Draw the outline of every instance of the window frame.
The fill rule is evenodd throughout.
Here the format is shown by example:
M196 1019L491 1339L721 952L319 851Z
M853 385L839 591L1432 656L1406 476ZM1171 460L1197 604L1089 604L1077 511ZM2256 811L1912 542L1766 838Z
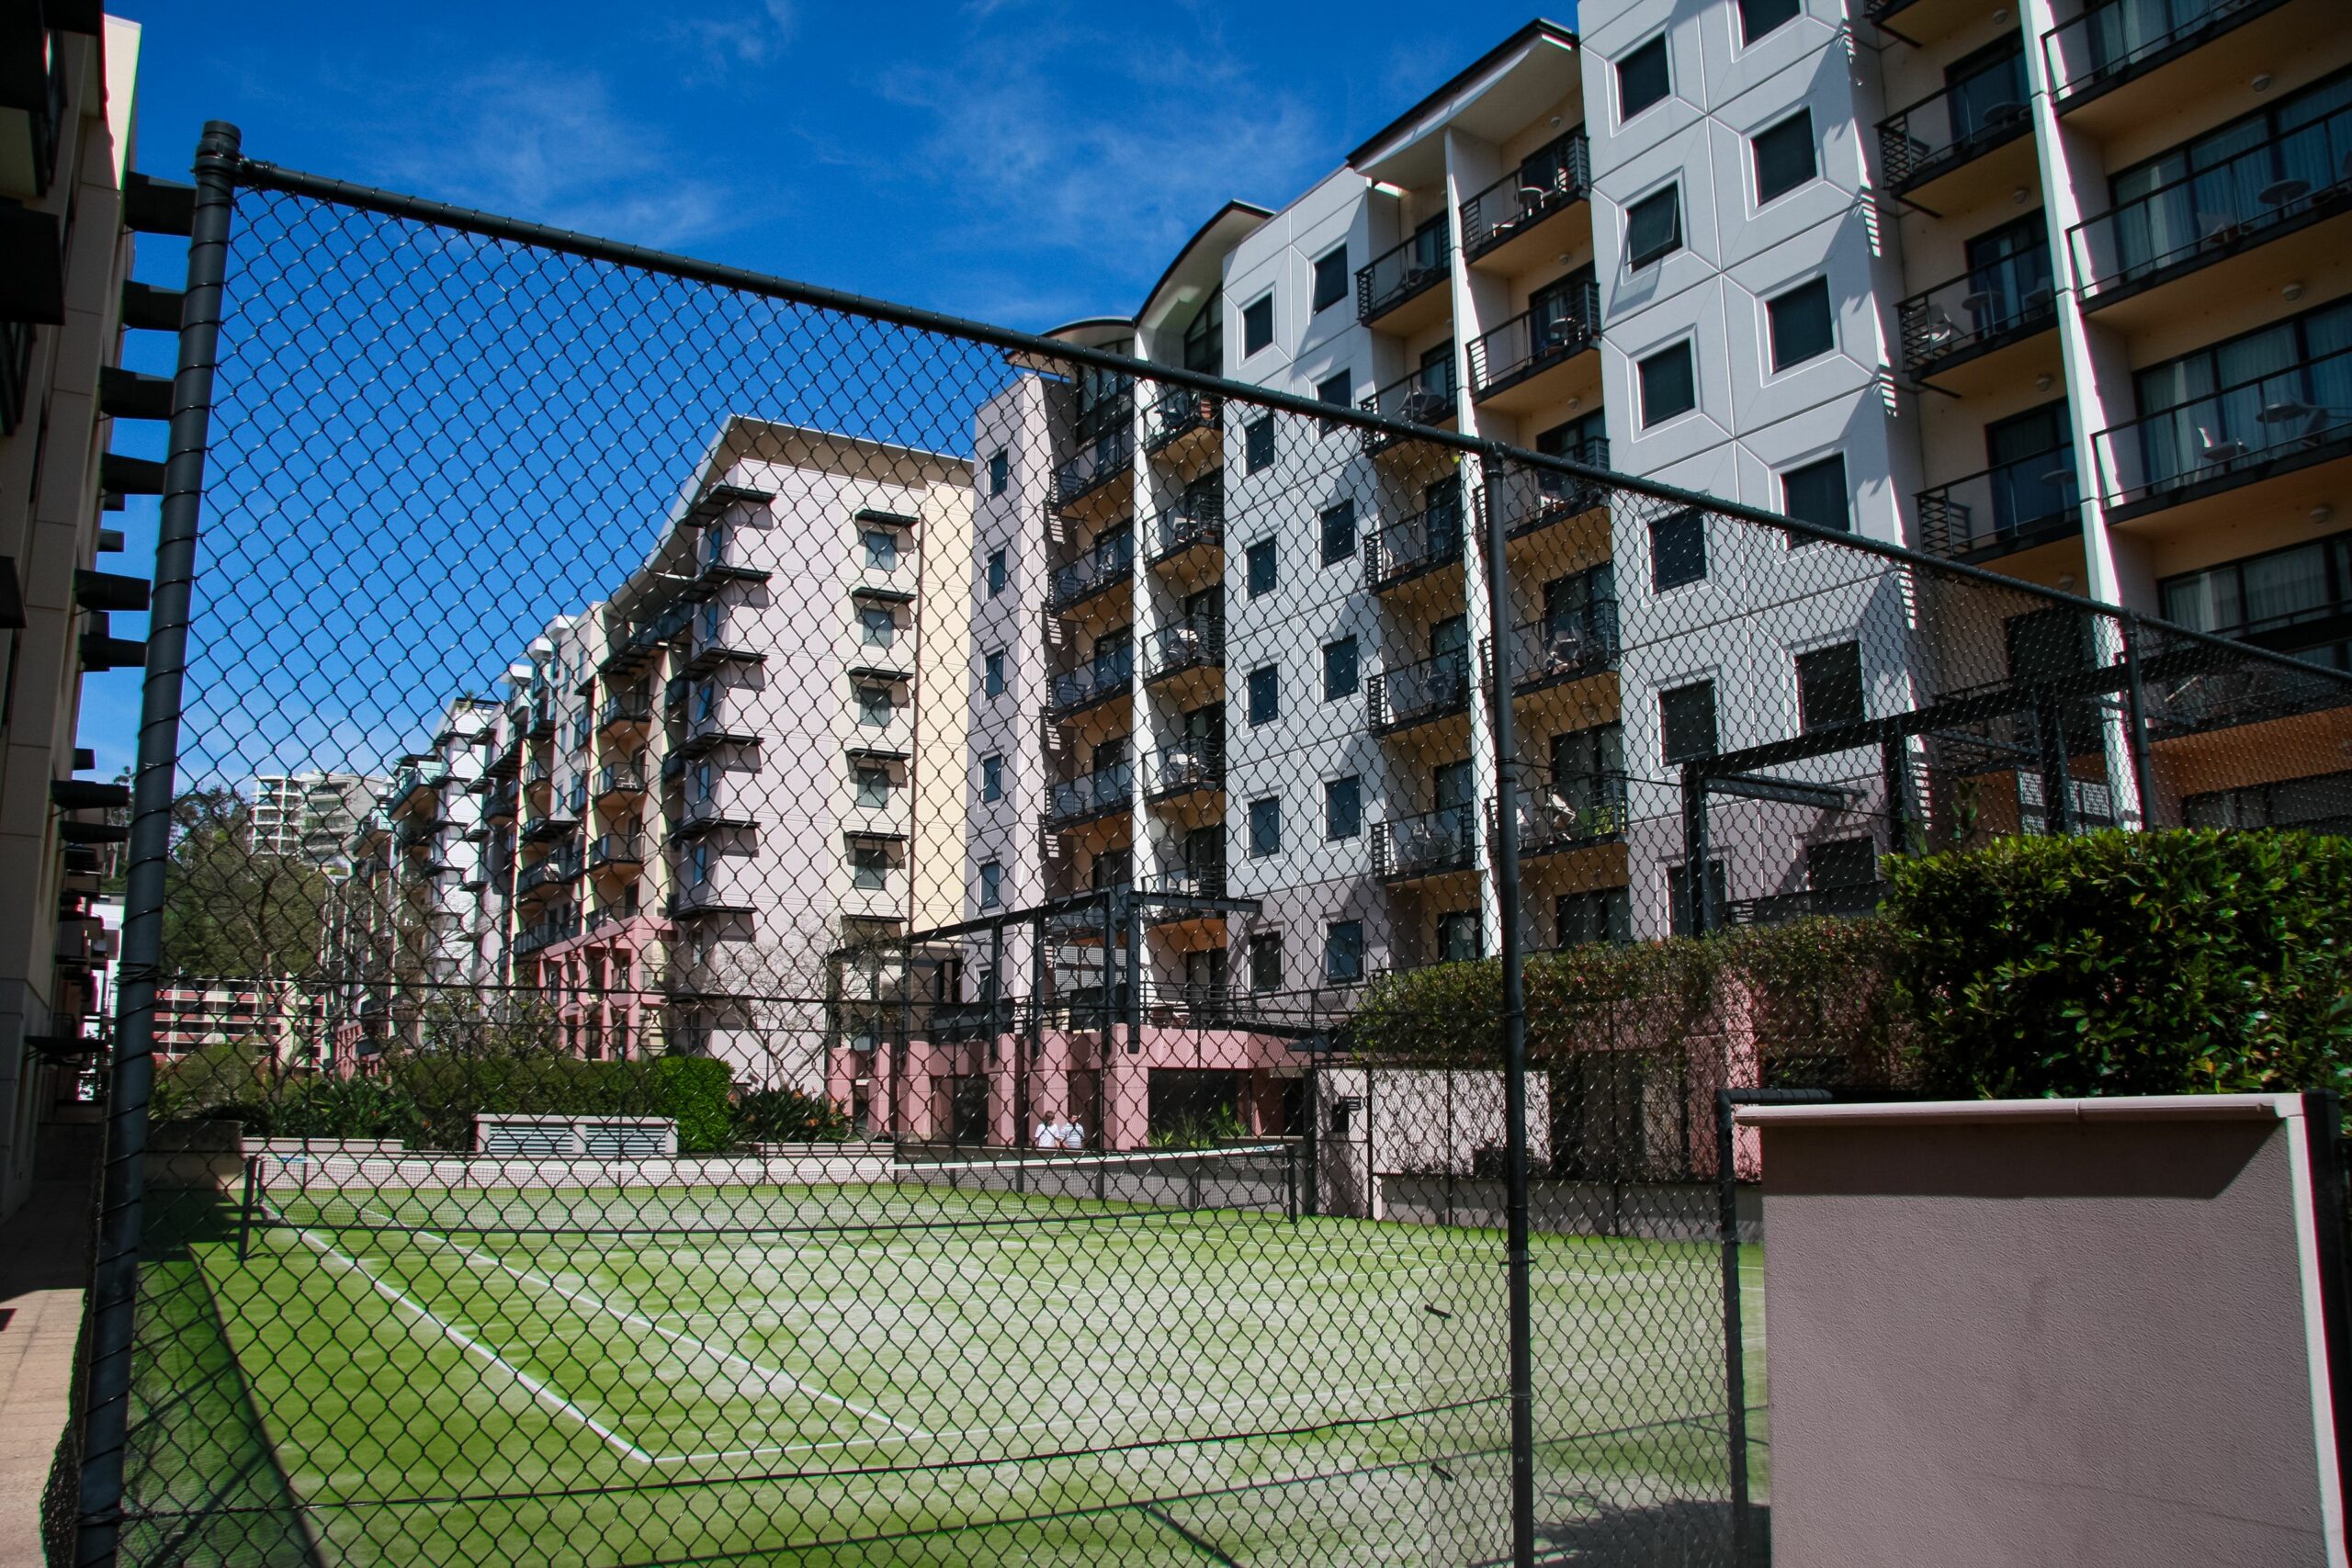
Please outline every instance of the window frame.
M1275 536L1269 536L1250 543L1243 551L1246 597L1253 601L1272 592L1279 587L1279 567Z
M1819 150L1809 106L1804 105L1770 125L1763 128L1748 138L1752 175L1751 188L1758 211L1821 176ZM1806 174L1767 193L1765 189L1766 141L1786 131L1802 121L1804 130ZM1776 150L1781 143L1774 142Z
M1363 683L1360 639L1352 632L1322 644L1323 675L1323 701L1327 703L1351 699L1362 694ZM1346 649L1348 680L1344 689L1334 690L1332 679L1334 651Z
M1673 73L1668 32L1661 31L1624 52L1613 62L1612 75L1619 125L1623 126L1673 96ZM1629 103L1627 68L1649 54L1652 51L1656 51L1664 76L1656 94L1636 106Z
M999 861L992 860L982 863L978 868L978 907L984 909L1001 908L1002 904L1002 863Z
M983 690L985 698L993 699L1004 696L1009 689L1005 649L998 649L984 652L983 671Z
M1751 48L1762 39L1769 37L1803 17L1804 12L1803 0L1764 0L1775 6L1785 5L1787 8L1776 20L1770 20L1759 30L1751 25L1750 6L1758 0L1735 0L1735 8L1739 19L1742 50Z
M1272 347L1274 340L1273 291L1269 289L1244 306L1240 313L1242 356L1245 360Z
M1354 559L1361 549L1355 500L1350 496L1321 509L1318 514L1318 536L1320 564L1326 567ZM1335 551L1333 546L1335 519L1343 524L1345 543Z
M1272 465L1276 457L1275 425L1272 414L1268 412L1242 425L1244 475L1257 473Z
M1868 687L1859 638L1849 638L1795 652L1792 657L1798 707L1798 734L1805 735L1841 725L1866 721L1868 715ZM1830 670L1826 661L1833 658L1851 658L1850 691L1844 690L1849 674L1846 670ZM1832 698L1839 698L1836 712L1815 714L1815 706L1829 705ZM1808 679L1808 670L1821 671L1818 679Z
M1624 206L1627 270L1636 271L1654 265L1685 247L1679 197L1679 177L1628 203ZM1653 209L1663 200L1670 213L1670 235L1663 245L1648 250L1636 250L1635 229L1645 210Z
M1362 773L1351 773L1324 781L1324 827L1326 842L1341 842L1362 837L1364 822ZM1335 809L1343 798L1348 801L1350 811L1343 829Z
M1002 495L1010 487L1010 453L1008 447L999 447L989 458L989 473L991 495Z
M1281 799L1280 795L1261 795L1250 800L1245 812L1245 856L1253 860L1272 858L1283 853Z
M1347 265L1348 247L1344 238L1338 245L1313 258L1312 272L1311 313L1317 313L1345 302L1352 292L1351 272ZM1334 265L1338 286L1335 292L1327 292L1327 269Z
M1364 920L1358 918L1329 921L1325 928L1324 973L1326 983L1333 985L1359 984L1364 979L1366 972ZM1339 940L1342 931L1349 932L1352 946L1351 973L1340 973L1334 961L1340 951Z
M1766 337L1771 362L1771 375L1780 375L1838 352L1837 308L1826 274L1807 279L1765 300ZM1784 355L1782 341L1782 308L1797 309L1817 294L1820 300L1825 340L1820 346L1793 356ZM1800 324L1813 325L1809 320Z
M1660 761L1664 766L1674 767L1691 761L1703 761L1721 754L1722 743L1716 679L1711 675L1657 690L1659 726ZM1668 700L1696 692L1705 694L1708 734L1705 750L1676 751L1673 732L1676 724L1668 712Z
M1279 664L1267 663L1249 671L1245 683L1245 722L1254 729L1278 721L1281 715ZM1261 676L1265 682L1266 705L1262 715L1260 708L1260 682Z
M1813 523L1815 526L1848 534L1854 532L1850 478L1842 450L1783 469L1778 475L1781 490L1781 512L1797 521ZM1792 484L1834 469L1837 475L1837 492L1839 518L1833 524L1804 516L1798 509ZM1789 547L1793 549L1820 541L1791 532L1787 536Z
M1691 339L1686 337L1663 346L1635 361L1634 369L1642 430L1654 429L1675 419L1698 411L1700 401L1695 347ZM1668 412L1652 409L1651 369L1678 355L1688 376L1690 402Z
M985 575L987 597L993 599L1002 594L1009 586L1010 579L1008 550L1000 546L986 558Z
M1653 593L1665 594L1708 580L1710 569L1705 513L1695 507L1685 507L1667 515L1652 519L1647 526ZM1668 544L1666 529L1678 529L1688 524L1695 536L1695 571L1667 580ZM1677 556L1677 571L1686 563L1684 557Z
M979 793L982 804L991 804L1001 801L1004 796L1002 770L1003 757L1002 753L990 753L980 759Z

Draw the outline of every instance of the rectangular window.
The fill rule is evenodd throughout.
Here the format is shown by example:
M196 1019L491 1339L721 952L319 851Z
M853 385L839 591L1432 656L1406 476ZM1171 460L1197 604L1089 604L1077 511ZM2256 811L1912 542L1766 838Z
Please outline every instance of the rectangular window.
M867 567L874 570L895 570L899 560L899 536L891 530L876 528L864 531L862 536Z
M986 695L992 698L1003 695L1007 689L1005 654L1001 649L986 653L984 663L984 691Z
M986 570L987 593L992 598L1003 592L1009 582L1009 566L1006 549L1000 547L988 555Z
M886 807L889 802L890 779L887 769L879 765L861 764L854 771L854 801L861 807Z
M889 851L887 845L872 842L855 842L852 847L853 887L862 891L878 891L886 889Z
M1797 17L1801 12L1801 0L1737 0L1744 45L1750 45Z
M1816 172L1815 147L1809 110L1802 110L1758 134L1752 141L1758 203L1759 207L1815 177Z
M1781 477L1783 491L1783 510L1792 518L1839 532L1852 531L1846 468L1842 454L1834 454L1828 457L1788 470ZM1792 547L1810 542L1792 534L1788 539Z
M895 645L897 624L895 614L888 607L869 606L859 611L862 642L867 646L887 648Z
M1327 840L1336 841L1356 838L1361 833L1363 818L1362 780L1359 775L1350 775L1325 782Z
M1834 321L1828 285L1826 278L1816 278L1768 301L1767 309L1773 365L1776 372L1828 353L1835 345Z
M1358 642L1352 635L1325 644L1323 648L1323 699L1327 702L1352 696L1360 690L1360 662Z
M859 724L868 728L886 727L890 721L893 706L890 690L885 685L860 683L855 690Z
M1272 592L1277 582L1275 542L1270 538L1251 543L1245 551L1245 578L1248 594L1253 599Z
M980 791L982 801L991 803L1001 799L1003 793L1001 754L991 754L982 759L980 766Z
M1640 361L1638 366L1643 426L1653 426L1696 408L1694 360L1690 342L1676 344Z
M1272 722L1279 714L1278 667L1269 665L1251 671L1247 679L1247 715L1249 724L1254 727Z
M1629 890L1622 886L1565 895L1555 900L1555 946L1565 948L1595 942L1629 943L1633 941Z
M1317 400L1328 406L1345 409L1352 403L1352 379L1351 370L1341 369L1325 378L1317 384L1315 393ZM1337 422L1324 421L1321 427L1327 434L1340 428Z
M1009 488L1009 450L1000 448L989 457L989 494L1002 494Z
M1323 510L1320 514L1321 563L1327 566L1353 558L1357 550L1357 530L1355 507L1352 500L1345 500Z
M1879 880L1877 846L1871 837L1860 836L1807 845L1804 852L1808 887L1815 892L1873 887Z
M1662 34L1621 57L1617 68L1621 123L1667 97L1670 90L1670 73L1666 36Z
M1651 522L1649 532L1654 590L1662 592L1704 580L1708 571L1704 514L1694 509L1687 509Z
M1859 642L1848 641L1796 656L1801 731L1808 732L1836 725L1860 722L1866 716L1863 681Z
M1668 889L1672 934L1684 936L1695 934L1699 928L1694 917L1688 863L1668 867ZM1724 863L1719 858L1707 861L1705 882L1708 902L1706 930L1718 931L1724 929L1728 900L1727 879Z
M1669 765L1713 757L1718 752L1715 683L1706 679L1659 694L1662 761Z
M1271 466L1274 459L1275 437L1273 416L1270 413L1249 423L1244 428L1244 472L1254 473Z
M1250 801L1248 809L1248 834L1249 852L1252 858L1262 858L1281 852L1280 800L1276 797L1268 796Z
M1472 962L1479 958L1482 942L1479 917L1476 909L1443 912L1438 918L1436 929L1436 961L1444 964Z
M979 906L984 908L992 908L1001 906L1002 868L1000 862L990 861L982 864L979 869Z
M1316 259L1314 265L1313 310L1319 312L1346 299L1350 292L1350 275L1345 243Z
M1265 931L1252 934L1249 940L1250 981L1251 991L1259 993L1278 991L1283 984L1283 958L1282 932Z
M1628 265L1633 268L1643 267L1682 247L1683 242L1679 212L1679 184L1671 184L1629 205L1626 209Z
M1327 927L1325 948L1325 978L1335 985L1360 982L1363 976L1364 955L1363 925L1360 919L1330 922Z
M1273 301L1270 292L1245 306L1242 314L1244 355L1253 355L1270 346L1273 340Z

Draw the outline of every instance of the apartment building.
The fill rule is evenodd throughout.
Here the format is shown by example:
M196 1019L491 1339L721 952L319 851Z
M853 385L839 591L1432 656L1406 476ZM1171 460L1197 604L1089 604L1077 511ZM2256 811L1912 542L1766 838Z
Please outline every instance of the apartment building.
M257 775L251 782L250 848L255 852L300 859L322 868L341 868L350 835L388 781L352 773L311 772Z

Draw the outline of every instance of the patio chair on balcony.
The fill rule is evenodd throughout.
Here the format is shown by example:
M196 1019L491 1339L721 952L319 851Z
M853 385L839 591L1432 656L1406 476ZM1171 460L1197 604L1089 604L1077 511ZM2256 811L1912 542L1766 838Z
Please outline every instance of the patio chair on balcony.
M2209 467L2222 467L2245 457L2249 450L2244 441L2227 436L2216 437L2207 427L2199 425L2197 429L2199 448L2199 453L2200 463Z
M1413 826L1401 837L1399 863L1409 870L1445 864L1458 857L1459 852L1457 836L1448 824L1424 820Z
M1543 676L1557 674L1583 668L1605 651L1600 640L1589 626L1571 625L1553 627L1546 632L1539 655L1539 668L1529 674Z
M1940 353L1953 343L1960 335L1960 330L1944 307L1938 305L1931 310L1920 333L1920 346L1924 354L1931 355Z
M2217 247L2234 243L2244 231L2240 220L2234 214L2199 212L2195 216L2195 225L2203 243Z
M1438 423L1453 415L1452 398L1425 388L1413 390L1403 399L1399 410L1399 418L1407 423L1425 425Z

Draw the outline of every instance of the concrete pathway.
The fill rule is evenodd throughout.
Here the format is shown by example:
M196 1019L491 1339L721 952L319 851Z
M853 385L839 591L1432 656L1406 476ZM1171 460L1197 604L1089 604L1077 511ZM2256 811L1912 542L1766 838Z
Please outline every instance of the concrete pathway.
M39 1529L40 1505L56 1448L65 1425L74 1353L80 1325L91 1220L89 1186L76 1179L37 1182L26 1204L0 1224L0 1568L40 1568L43 1561Z

